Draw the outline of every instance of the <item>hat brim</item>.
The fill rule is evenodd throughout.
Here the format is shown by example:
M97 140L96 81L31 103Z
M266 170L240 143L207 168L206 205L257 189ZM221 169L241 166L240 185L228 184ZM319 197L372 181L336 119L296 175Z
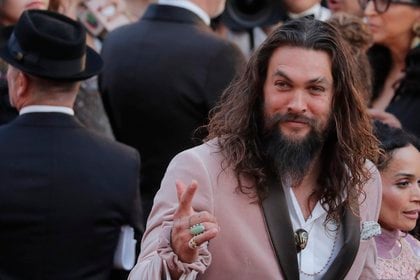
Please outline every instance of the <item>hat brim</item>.
M9 51L7 44L7 42L11 35L13 31L13 26L9 26L0 29L0 57L9 64L18 69L26 73L34 76L52 80L63 81L78 81L85 80L100 73L103 67L103 62L101 57L98 53L88 46L86 48L86 57L85 66L84 70L80 72L73 75L64 75L61 73L49 71L48 69L43 69L36 65L27 65L16 59Z

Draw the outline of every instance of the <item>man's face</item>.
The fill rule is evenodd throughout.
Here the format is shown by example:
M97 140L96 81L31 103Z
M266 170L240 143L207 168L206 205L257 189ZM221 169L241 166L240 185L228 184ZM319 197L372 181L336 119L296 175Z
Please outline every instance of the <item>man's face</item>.
M329 124L332 103L333 91L333 80L331 68L331 61L329 56L326 52L306 49L297 47L283 46L274 51L272 56L269 61L266 80L263 87L264 103L263 109L266 129L272 129L272 125L277 125L280 133L286 140L296 143L303 142L313 130L319 134L324 134Z
M226 0L210 0L208 1L209 9L209 14L210 18L214 18L218 16L223 13L226 4Z
M286 5L288 12L297 13L301 13L309 9L320 2L320 0L284 0L284 4ZM353 0L355 1L357 0Z

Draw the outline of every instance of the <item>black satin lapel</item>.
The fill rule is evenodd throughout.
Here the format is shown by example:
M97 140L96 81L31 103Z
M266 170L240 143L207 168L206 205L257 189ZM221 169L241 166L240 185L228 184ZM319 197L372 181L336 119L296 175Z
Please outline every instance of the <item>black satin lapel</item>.
M328 280L335 280L344 279L353 264L357 254L359 248L360 242L360 218L353 214L353 212L347 207L344 213L343 221L343 225L344 243L342 248L324 276L323 279Z
M297 254L294 240L293 229L289 215L289 212L283 189L280 184L276 184L273 180L269 184L269 196L262 202L262 206L267 226L277 258L279 264L286 279L292 280L299 279L299 273L297 259Z

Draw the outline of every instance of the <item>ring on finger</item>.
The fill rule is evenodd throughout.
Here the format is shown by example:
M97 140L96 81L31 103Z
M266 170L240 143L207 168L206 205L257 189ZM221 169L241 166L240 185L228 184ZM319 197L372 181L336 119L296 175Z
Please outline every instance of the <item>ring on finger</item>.
M197 224L196 224L190 227L190 231L191 235L195 236L201 234L205 231L205 228L203 224L199 223Z
M195 240L195 236L194 236L189 240L188 244L189 248L194 249L195 249L199 246L198 245Z

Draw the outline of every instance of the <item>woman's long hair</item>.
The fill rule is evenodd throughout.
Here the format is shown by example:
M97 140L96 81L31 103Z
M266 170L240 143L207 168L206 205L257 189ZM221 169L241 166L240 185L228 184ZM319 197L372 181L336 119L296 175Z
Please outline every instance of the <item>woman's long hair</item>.
M404 70L405 74L403 78L400 82L396 92L395 96L408 94L419 95L420 83L420 46L414 47L416 48L411 49L407 56L405 60L405 68Z
M291 21L275 29L261 46L255 52L251 58L243 75L234 82L223 94L220 102L211 113L211 118L208 127L209 134L207 139L217 138L218 144L224 157L223 168L231 167L236 175L239 191L257 197L259 201L263 200L267 193L266 187L269 174L267 160L262 151L259 133L263 119L263 86L266 78L269 61L274 51L283 46L289 46L312 50L318 50L328 53L332 63L332 72L334 87L334 93L331 112L332 128L321 151L320 162L320 172L317 184L323 188L315 191L314 195L322 201L324 207L328 212L328 220L333 219L337 221L342 210L347 204L355 211L357 200L363 191L362 186L370 177L370 172L364 168L366 159L375 160L378 153L377 141L372 132L372 127L364 103L362 89L354 72L355 67L355 61L346 45L342 40L337 30L330 24L314 20L301 19ZM245 186L243 178L251 179L253 186Z
M420 46L417 46L409 51L405 59L405 68L404 70L405 74L394 86L396 87L393 101L397 96L406 95L418 95L420 87ZM383 46L375 45L369 49L368 54L369 59L373 72L373 85L371 102L378 98L384 87L385 82L391 68L392 61L389 49Z

